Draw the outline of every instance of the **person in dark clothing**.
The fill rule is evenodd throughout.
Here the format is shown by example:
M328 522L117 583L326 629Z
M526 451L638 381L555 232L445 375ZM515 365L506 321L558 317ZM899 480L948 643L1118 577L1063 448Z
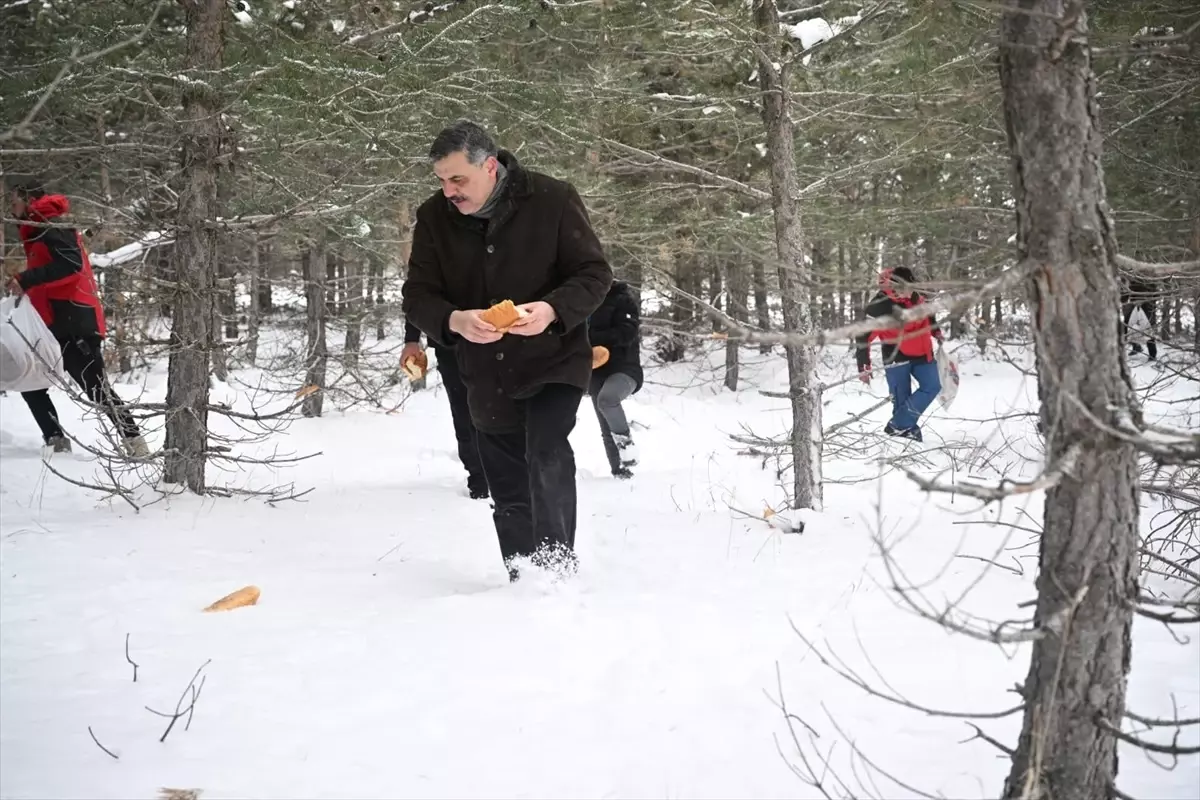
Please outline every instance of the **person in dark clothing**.
M467 486L469 496L473 499L485 499L489 497L488 484L479 455L476 430L471 420L467 400L467 390L460 375L454 351L431 342L436 358L436 362L450 407L460 461L468 473ZM401 364L422 351L420 343L421 332L415 325L405 322L405 344L400 357Z
M1153 361L1157 359L1157 346L1155 336L1155 327L1157 323L1156 306L1159 292L1152 281L1136 277L1130 277L1122 282L1121 302L1123 323L1120 327L1120 336L1125 337L1133 313L1140 308L1144 314L1149 325L1146 346L1149 359ZM1141 353L1141 345L1135 341L1131 347L1133 353Z
M454 348L478 438L479 452L494 503L494 520L502 556L512 581L520 577L514 559L527 556L536 564L569 572L575 568L576 490L574 454L568 439L592 371L592 353L585 323L607 293L613 277L578 192L570 184L524 168L510 152L498 150L490 136L476 124L461 120L440 132L428 153L442 189L418 208L402 308L407 318L437 345ZM524 316L507 329L498 330L481 317L485 309L510 299Z
M942 390L932 339L942 340L942 334L937 322L932 316L913 322L905 323L902 328L891 328L872 331L856 338L856 359L861 381L869 383L871 375L870 342L877 337L881 342L881 357L893 406L893 416L884 429L885 434L922 441L919 418ZM879 281L880 290L865 307L866 316L874 318L886 317L921 304L926 300L922 294L912 289L914 275L907 266L882 271ZM915 377L919 388L912 392L912 381Z
M26 269L9 281L9 290L26 296L61 346L64 369L83 389L90 401L101 407L116 427L125 454L136 457L149 456L148 448L133 417L112 389L106 377L102 353L102 342L106 333L105 320L96 282L85 248L77 231L69 227L43 226L32 223L52 223L69 212L69 201L64 195L47 195L38 185L25 185L12 190L11 209L14 217L27 221L19 226L19 234L26 256ZM45 442L55 452L70 452L70 443L60 425L57 412L47 390L37 390L21 393L41 431Z
M640 313L636 295L626 282L614 281L604 300L588 321L589 338L593 346L605 348L608 355L607 361L593 370L589 390L601 429L604 446L612 474L623 479L632 477L631 467L637 465L637 454L628 422L621 403L642 388L643 374L640 358Z

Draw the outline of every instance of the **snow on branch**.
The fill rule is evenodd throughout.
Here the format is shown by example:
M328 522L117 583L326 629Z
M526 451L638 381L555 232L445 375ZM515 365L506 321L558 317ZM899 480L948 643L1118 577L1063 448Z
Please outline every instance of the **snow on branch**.
M104 268L113 267L137 259L155 247L173 244L173 239L166 237L162 232L149 232L142 236L139 240L104 253L89 252L89 260L93 267Z
M69 73L73 67L100 59L139 42L148 34L158 17L165 0L158 0L144 26L132 36L107 47L81 56L77 45L59 71L21 122L0 133L0 142L6 142L18 139L31 138L30 125Z
M1124 255L1116 254L1116 264L1123 270L1145 277L1159 277L1200 276L1200 259L1180 262L1157 263L1140 261Z
M971 484L944 484L925 478L906 468L901 467L908 478L924 491L931 493L936 492L962 495L981 500L987 503L997 502L1011 496L1026 494L1051 488L1059 483L1063 478L1073 474L1074 470L1082 449L1080 445L1076 444L1069 448L1053 467L1044 471L1040 478L1027 482L1002 479L997 486L986 486Z
M429 3L409 13L404 19L369 32L348 37L343 43L350 46L363 46L376 40L396 34L405 28L425 22L457 5L461 5L462 0L454 0L436 5ZM476 8L459 20L454 25L464 22L482 13L493 10L505 12L517 12L521 9L501 3L492 3ZM453 25L444 30L425 45L427 47L442 37Z

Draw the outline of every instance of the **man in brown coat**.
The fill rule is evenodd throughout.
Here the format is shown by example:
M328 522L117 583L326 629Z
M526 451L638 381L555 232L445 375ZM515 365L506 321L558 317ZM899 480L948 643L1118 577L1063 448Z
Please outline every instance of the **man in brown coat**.
M454 348L478 437L479 452L494 502L494 519L501 552L513 581L519 576L513 559L528 556L535 563L565 573L575 567L576 494L574 453L568 440L583 393L590 382L592 353L585 322L605 296L613 277L578 192L569 184L523 168L512 154L498 149L488 134L475 123L460 121L440 132L428 153L442 188L418 209L402 305L405 316L435 342ZM484 309L509 299L526 315L504 333L480 318Z

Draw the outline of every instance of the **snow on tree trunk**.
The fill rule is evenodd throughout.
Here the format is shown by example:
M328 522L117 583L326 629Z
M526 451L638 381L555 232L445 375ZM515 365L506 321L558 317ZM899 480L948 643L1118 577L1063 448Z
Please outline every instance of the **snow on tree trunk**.
M326 378L327 356L326 328L329 311L326 292L327 262L324 240L324 231L321 231L306 254L304 261L304 276L306 295L307 322L306 327L306 370L305 387L309 392L302 402L302 414L307 417L321 417Z
M207 417L209 400L210 332L219 235L209 222L218 216L217 187L218 161L223 134L220 118L221 100L211 82L218 78L223 59L226 6L225 0L181 0L186 26L185 66L189 73L181 91L182 113L181 189L178 202L177 222L178 232L173 252L172 277L176 283L172 307L171 347L168 371L164 482L182 484L195 493L204 493L207 440Z
M1106 434L1093 420L1116 424L1116 415L1136 409L1121 349L1115 236L1100 165L1102 146L1083 4L1066 0L1021 0L1001 20L1000 73L1011 160L1020 258L1036 267L1031 285L1032 319L1048 465L1060 463L1070 450L1077 452L1074 468L1046 494L1040 552L1035 621L1044 634L1034 642L1030 669L1023 690L1027 707L1004 797L1084 800L1111 797L1117 769L1117 741L1103 725L1121 725L1130 658L1133 603L1137 593L1138 509L1138 463L1134 445Z
M781 300L785 327L788 332L803 335L813 332L812 309L805 266L803 229L798 206L799 181L796 169L793 126L789 114L789 98L786 83L786 68L777 70L766 55L780 50L778 9L775 0L754 0L754 11L759 57L759 80L762 93L762 114L766 131ZM819 443L820 439L820 399L814 388L815 350L809 345L786 344L785 348L789 379L789 393L792 410L791 446L793 465L793 508L820 509L822 500Z

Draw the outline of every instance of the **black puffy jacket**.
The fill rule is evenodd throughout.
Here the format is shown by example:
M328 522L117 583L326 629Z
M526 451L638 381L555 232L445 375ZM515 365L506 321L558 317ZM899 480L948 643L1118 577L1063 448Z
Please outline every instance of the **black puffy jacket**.
M593 382L618 372L630 375L636 382L636 392L643 386L643 373L640 357L640 313L638 299L629 284L621 281L614 281L601 304L589 319L588 330L591 345L607 347L610 355L608 362L594 371Z

